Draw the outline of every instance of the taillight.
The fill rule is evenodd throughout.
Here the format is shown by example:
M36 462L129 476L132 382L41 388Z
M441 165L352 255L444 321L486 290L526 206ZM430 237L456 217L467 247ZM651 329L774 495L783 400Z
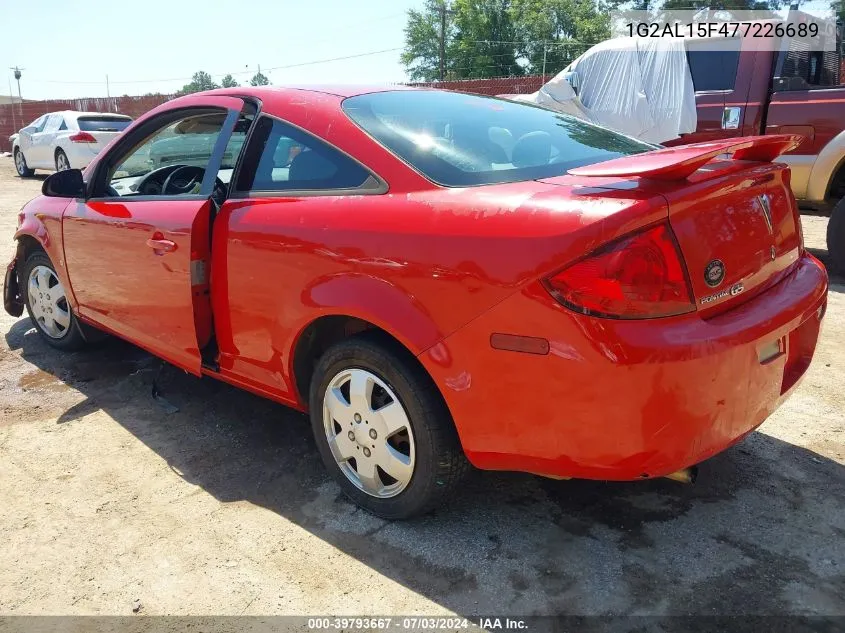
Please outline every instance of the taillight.
M669 316L692 312L695 306L677 243L667 224L663 224L610 243L544 281L547 288L555 298L568 307L584 314L621 319L639 319Z
M95 137L87 132L82 131L67 137L71 142L78 143L96 143L97 141Z

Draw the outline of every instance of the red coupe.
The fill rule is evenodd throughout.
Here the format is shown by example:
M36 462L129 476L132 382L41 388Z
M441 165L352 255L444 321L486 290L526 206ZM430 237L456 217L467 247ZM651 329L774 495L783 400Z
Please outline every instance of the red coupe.
M552 477L627 480L667 476L689 478L691 467L742 439L768 417L797 384L811 362L826 304L827 276L821 264L805 251L788 168L772 161L798 142L791 136L753 137L661 149L572 118L527 105L449 91L347 88L235 88L172 100L137 120L86 169L55 173L20 214L17 255L6 271L4 304L13 316L26 309L44 340L58 349L75 350L105 332L124 338L190 373L215 377L310 414L319 452L346 495L384 518L407 517L430 509L456 487L469 462L482 469L521 470Z

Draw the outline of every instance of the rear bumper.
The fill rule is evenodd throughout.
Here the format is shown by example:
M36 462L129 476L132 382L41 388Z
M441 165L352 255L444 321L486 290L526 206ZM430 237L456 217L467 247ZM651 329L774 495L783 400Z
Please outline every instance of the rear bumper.
M822 264L806 254L791 274L771 289L733 310L704 321L695 313L680 317L640 321L598 319L576 314L550 301L539 283L503 302L419 357L436 381L454 417L465 452L475 466L486 469L527 471L550 476L621 480L661 476L700 462L739 441L763 422L795 388L808 367L816 345L827 295L827 276ZM491 349L489 340L494 331L549 339L550 354L539 355Z
M92 150L87 143L72 143L66 148L65 152L71 167L75 169L85 169L92 160L98 155L98 151Z
M4 303L4 308L8 314L15 317L19 317L23 312L24 307L23 300L21 293L17 271L17 257L7 265L4 281L3 295Z

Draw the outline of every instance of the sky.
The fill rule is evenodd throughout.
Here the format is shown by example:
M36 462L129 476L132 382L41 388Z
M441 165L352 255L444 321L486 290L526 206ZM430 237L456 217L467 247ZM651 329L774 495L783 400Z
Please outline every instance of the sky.
M22 67L21 92L24 99L107 96L106 75L111 96L174 92L187 83L194 71L205 70L218 82L229 72L243 85L260 68L273 84L332 83L381 83L407 80L400 59L407 8L421 8L423 0L169 0L144 0L137 2L114 0L0 0L0 70L8 79L0 80L0 95L18 91L10 66ZM343 60L323 61L366 53L375 53Z

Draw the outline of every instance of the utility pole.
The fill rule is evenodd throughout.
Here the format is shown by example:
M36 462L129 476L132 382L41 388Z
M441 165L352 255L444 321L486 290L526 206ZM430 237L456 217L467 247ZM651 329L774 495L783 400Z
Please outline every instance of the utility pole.
M107 98L111 98L110 97L109 76L106 73L105 78L106 84Z
M13 127L16 133L18 130L15 114L13 92L12 93L11 81L7 77L8 81L8 87L9 95L11 102L11 109L13 121ZM20 127L23 127L22 122Z
M446 24L446 9L445 0L439 4L440 20L440 31L439 54L439 78L442 83L445 79L446 53L445 46Z
M14 76L17 82L18 91L19 99L19 113L22 120L23 120L22 101L21 91L20 84L20 79L22 75L23 68L15 67L10 69L14 71Z
M547 50L547 43L545 40L543 43L543 60L542 69L543 81L545 81L546 70Z
M439 50L439 79L442 83L446 78L446 38L447 16L453 15L454 11L448 10L446 0L442 0L438 5L438 11L440 15L440 27Z

